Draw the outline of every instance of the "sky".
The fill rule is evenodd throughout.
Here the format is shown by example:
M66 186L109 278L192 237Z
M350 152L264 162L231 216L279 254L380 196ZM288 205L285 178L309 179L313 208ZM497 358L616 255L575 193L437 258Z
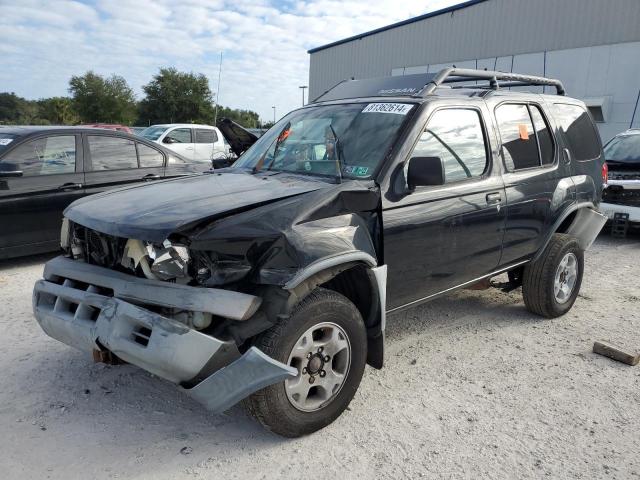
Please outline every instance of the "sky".
M90 70L105 76L116 74L125 78L140 100L143 96L142 88L162 66L206 74L213 92L217 92L220 55L222 51L222 70L218 99L221 105L254 110L265 120L272 120L274 104L278 118L302 104L300 85L308 85L309 61L308 49L458 3L461 0L309 0L305 1L289 0L82 0L0 0L0 91L8 91L29 99L68 95L68 82L71 76L80 75Z

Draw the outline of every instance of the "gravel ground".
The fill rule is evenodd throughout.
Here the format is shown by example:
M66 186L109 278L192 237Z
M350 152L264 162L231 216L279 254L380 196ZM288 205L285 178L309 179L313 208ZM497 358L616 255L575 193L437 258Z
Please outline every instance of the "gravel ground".
M102 478L170 479L181 478L418 478L499 478L503 479L554 478L640 478L638 435L640 428L640 366L630 367L590 353L594 339L609 339L635 349L640 348L640 238L617 240L602 235L587 254L585 278L579 300L565 317L553 320L541 319L525 311L519 290L506 294L496 290L464 291L388 318L386 366L381 372L368 368L350 409L325 430L301 439L287 440L266 432L237 406L222 415L213 415L168 384L134 367L93 364L90 358L45 336L31 316L31 287L40 274L46 257L0 262L1 335L0 340L0 479L45 478L73 479Z

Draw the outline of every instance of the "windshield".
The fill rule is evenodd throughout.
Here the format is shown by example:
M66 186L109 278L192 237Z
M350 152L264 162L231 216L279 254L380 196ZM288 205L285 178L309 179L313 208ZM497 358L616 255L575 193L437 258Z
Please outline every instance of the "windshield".
M408 113L413 108L413 104L385 103L361 103L310 107L292 112L283 118L249 148L234 165L234 167L249 168L254 171L269 170L284 171L341 178L370 178L389 151Z
M613 138L604 148L604 152L606 161L610 161L624 163L640 163L640 134L633 134L629 135L621 135Z
M2 152L7 149L18 136L18 135L6 133L0 133L0 152Z
M158 139L169 127L163 126L151 126L146 128L139 133L139 135L150 140L154 141Z

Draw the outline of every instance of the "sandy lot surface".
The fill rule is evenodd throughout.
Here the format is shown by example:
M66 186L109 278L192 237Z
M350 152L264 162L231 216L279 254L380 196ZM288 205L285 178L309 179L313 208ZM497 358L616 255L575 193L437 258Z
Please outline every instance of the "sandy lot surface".
M566 317L551 321L539 318L525 311L519 290L506 294L496 290L464 291L388 318L386 367L381 372L368 368L350 409L330 427L309 437L290 441L266 432L237 406L222 415L213 415L166 383L134 367L93 364L90 358L45 336L32 317L30 300L32 284L41 274L45 257L0 263L0 479L65 479L114 478L157 479L194 478L499 478L503 479L552 478L640 478L639 436L640 428L640 366L630 367L590 353L594 339L609 339L640 350L640 238L617 240L602 235L587 256L582 294Z

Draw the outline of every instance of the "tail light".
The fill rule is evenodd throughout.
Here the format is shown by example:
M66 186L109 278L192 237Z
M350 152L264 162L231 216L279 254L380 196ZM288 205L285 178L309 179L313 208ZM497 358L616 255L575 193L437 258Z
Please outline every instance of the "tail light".
M608 166L606 162L605 162L602 167L602 172L601 170L603 184L606 185L608 181Z

